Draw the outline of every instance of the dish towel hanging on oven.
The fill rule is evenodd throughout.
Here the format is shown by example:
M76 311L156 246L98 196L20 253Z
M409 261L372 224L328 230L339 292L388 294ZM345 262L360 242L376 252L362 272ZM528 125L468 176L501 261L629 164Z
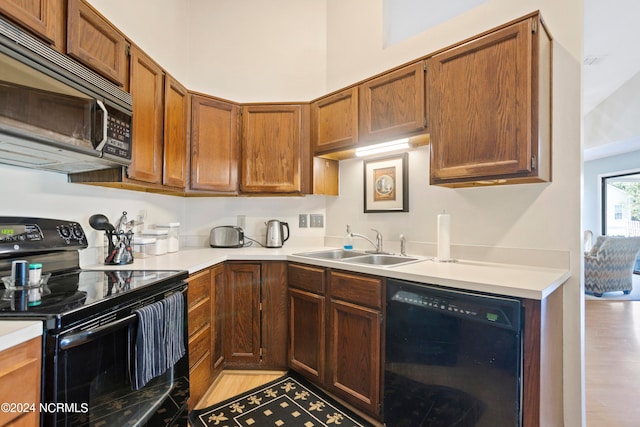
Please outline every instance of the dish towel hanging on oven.
M162 300L135 310L134 311L138 318L138 325L135 346L134 368L132 378L132 389L137 390L143 387L152 379L162 374L176 363L186 352L184 344L184 297L179 291Z

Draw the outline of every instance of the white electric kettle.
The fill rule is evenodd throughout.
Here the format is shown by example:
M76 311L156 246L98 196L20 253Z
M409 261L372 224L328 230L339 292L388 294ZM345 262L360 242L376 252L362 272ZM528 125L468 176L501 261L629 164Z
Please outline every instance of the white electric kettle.
M270 220L265 223L267 227L266 234L266 240L265 247L272 248L279 248L288 240L290 235L288 223L277 220ZM286 227L286 238L284 235L284 230Z

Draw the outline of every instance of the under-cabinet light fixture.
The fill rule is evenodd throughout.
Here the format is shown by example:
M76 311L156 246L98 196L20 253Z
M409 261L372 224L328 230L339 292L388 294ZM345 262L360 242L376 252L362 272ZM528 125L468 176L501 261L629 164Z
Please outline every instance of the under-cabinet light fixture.
M404 138L382 143L381 143L359 148L356 149L355 154L358 157L362 157L386 152L406 149L410 148L409 142L409 138Z

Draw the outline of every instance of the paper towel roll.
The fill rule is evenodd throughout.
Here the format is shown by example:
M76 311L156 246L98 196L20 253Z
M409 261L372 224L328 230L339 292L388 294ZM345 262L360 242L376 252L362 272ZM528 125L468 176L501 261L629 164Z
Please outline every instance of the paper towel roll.
M443 262L450 261L450 223L451 219L449 214L439 214L437 218L437 260Z

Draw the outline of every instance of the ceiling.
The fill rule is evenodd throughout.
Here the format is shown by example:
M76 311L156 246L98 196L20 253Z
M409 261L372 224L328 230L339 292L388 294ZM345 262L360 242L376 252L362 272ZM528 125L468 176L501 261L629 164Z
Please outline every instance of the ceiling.
M635 32L640 14L640 3L636 0L617 0L610 2L599 0L584 0L584 54L583 83L583 113L587 114L616 90L640 71L640 57L637 53L640 34Z

